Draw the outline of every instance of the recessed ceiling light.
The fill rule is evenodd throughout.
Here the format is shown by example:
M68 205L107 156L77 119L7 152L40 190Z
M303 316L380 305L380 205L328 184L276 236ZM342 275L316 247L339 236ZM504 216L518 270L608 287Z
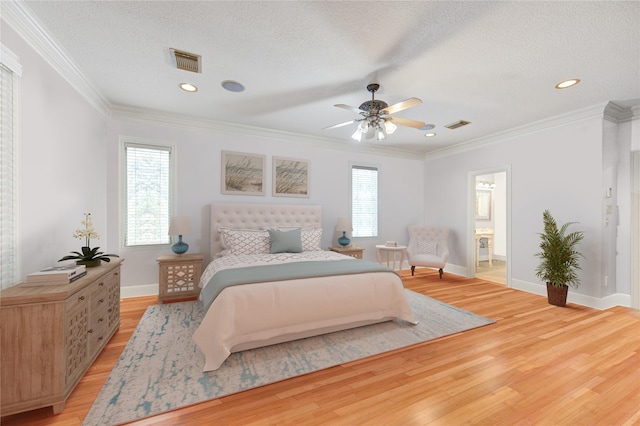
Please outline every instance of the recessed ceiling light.
M221 82L221 84L224 89L233 92L243 92L245 89L243 85L242 84L235 81L230 80L226 80Z
M196 86L189 83L180 83L179 86L183 91L190 92L194 92L198 91L198 88Z
M428 137L432 137L436 136L436 133L430 132L432 133L427 133L423 136Z
M578 79L570 79L559 83L554 87L557 89L563 89L571 87L576 85L581 81Z

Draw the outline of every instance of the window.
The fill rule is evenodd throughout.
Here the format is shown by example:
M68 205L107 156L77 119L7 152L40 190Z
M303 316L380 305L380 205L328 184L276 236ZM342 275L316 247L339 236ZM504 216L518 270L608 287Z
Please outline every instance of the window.
M170 243L168 232L171 213L173 180L174 171L173 162L174 146L126 140L123 144L125 170L124 187L124 218L125 228L124 243L125 247L166 244Z
M352 237L378 237L378 168L376 167L353 165L351 169L351 209L353 230Z
M17 257L18 237L17 222L18 218L17 209L18 204L17 195L17 136L16 119L17 87L18 77L22 74L22 69L17 57L2 46L2 61L0 65L0 288L6 288L18 283L18 261Z

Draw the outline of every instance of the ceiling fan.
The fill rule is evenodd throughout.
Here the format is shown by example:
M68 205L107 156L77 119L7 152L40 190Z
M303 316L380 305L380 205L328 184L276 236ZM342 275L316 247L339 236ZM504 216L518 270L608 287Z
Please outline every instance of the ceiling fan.
M362 118L356 119L324 128L323 130L331 129L340 127L354 123L358 123L357 129L351 137L360 142L363 138L368 139L375 137L379 141L385 139L386 135L394 133L398 125L403 126L411 127L419 129L425 126L425 122L390 116L391 114L423 104L420 99L413 97L390 106L384 101L375 99L375 94L381 85L374 83L367 85L367 89L372 95L371 100L363 102L358 108L343 104L337 104L334 106L361 114Z

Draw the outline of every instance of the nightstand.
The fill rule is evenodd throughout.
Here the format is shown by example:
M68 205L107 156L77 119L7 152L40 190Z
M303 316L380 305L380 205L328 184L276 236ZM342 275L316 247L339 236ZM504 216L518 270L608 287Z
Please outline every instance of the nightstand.
M183 254L181 255L165 255L157 258L159 266L159 303L161 304L168 300L198 297L200 292L199 283L202 271L202 266L203 254Z
M364 249L359 247L329 247L329 250L342 254L359 259L363 259L363 253Z

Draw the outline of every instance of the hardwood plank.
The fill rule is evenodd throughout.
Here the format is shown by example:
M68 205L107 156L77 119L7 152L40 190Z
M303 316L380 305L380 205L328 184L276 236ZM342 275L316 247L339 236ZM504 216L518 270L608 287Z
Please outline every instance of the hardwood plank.
M600 311L573 304L561 309L547 304L546 298L506 288L499 284L447 274L440 280L436 271L419 268L413 278L406 270L403 279L408 288L495 320L495 324L342 365L137 421L133 425L177 425L224 424L228 425L297 424L488 424L588 424L631 425L640 423L640 311L621 307ZM158 302L156 297L122 299L120 328L94 363L68 400L64 412L54 416L49 408L2 418L2 425L80 425L147 307Z

